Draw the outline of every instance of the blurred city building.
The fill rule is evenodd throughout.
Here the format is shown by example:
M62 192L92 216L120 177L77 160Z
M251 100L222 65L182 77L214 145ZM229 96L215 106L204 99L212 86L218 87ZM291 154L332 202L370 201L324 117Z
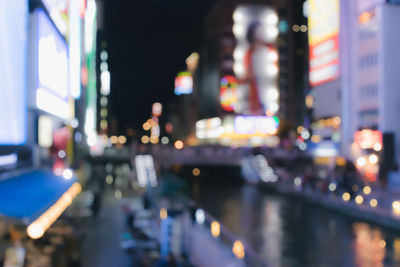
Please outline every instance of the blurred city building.
M395 70L398 65L400 53L394 48L399 46L399 39L396 34L396 27L399 17L400 7L393 1L368 1L364 0L354 1L342 1L336 0L326 1L310 0L309 5L310 80L314 99L313 110L315 120L312 126L314 138L320 145L330 142L335 144L334 149L338 149L340 143L342 154L359 162L356 166L372 180L376 180L378 173L378 163L373 155L373 162L369 162L369 156L373 154L383 157L379 160L388 162L387 166L380 166L384 169L392 168L398 164L399 144L395 142L400 134L400 124L395 118L397 114L396 108L399 104L399 93L396 86L400 82Z
M194 94L193 102L198 109L197 114L197 120L216 117L222 120L220 130L228 128L228 134L222 136L218 139L243 138L234 131L235 127L234 122L235 115L260 116L277 116L283 124L293 128L304 121L310 122L310 115L305 106L305 96L308 91L307 46L307 20L301 12L295 12L302 9L304 1L218 1L209 14L205 22L205 41L200 47L198 52L200 56L198 67L194 74ZM296 31L292 30L292 24L300 28Z
M95 125L96 119L96 4L95 0L57 0L0 1L2 15L0 21L5 27L0 28L0 53L2 61L0 68L0 78L4 84L0 87L0 112L0 173L4 179L1 180L3 189L0 214L14 218L17 224L28 225L27 234L32 238L39 238L71 203L72 199L80 192L81 188L72 169L77 167L80 159L88 154L97 136Z

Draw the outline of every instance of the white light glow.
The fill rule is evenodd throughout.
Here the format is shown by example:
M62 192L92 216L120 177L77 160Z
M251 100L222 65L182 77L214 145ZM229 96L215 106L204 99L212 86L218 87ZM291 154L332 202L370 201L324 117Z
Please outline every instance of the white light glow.
M233 19L235 23L244 23L246 19L246 17L241 10L238 9L234 11L233 15Z
M233 56L235 61L242 61L244 57L245 53L245 51L244 47L240 46L237 46L234 51Z
M67 34L67 30L68 28L67 24L63 19L59 11L55 8L53 8L49 13L52 20L60 32L61 34L65 36Z
M18 159L17 154L13 153L14 154L4 155L0 156L0 166L12 165L16 164Z
M107 51L103 50L102 52L101 50L100 57L102 61L107 61L108 57L108 55Z
M277 27L268 27L267 30L266 35L267 33L267 37L271 39L275 39L279 33L279 31Z
M278 67L276 65L272 64L268 66L267 69L267 74L272 76L276 76L278 72Z
M65 158L66 154L67 153L63 150L60 150L58 153L58 157L63 158L61 159Z
M245 68L243 64L244 63L239 62L235 62L233 68L236 76L240 77L244 77L243 76L245 72Z
M279 121L275 120L275 118L273 117L261 116L236 116L234 120L234 124L235 130L237 133L244 134L252 134L258 132L265 134L272 134L276 133L276 131L279 125Z
M277 24L279 19L277 15L275 13L271 13L267 15L266 20L268 24L273 24L273 25Z
M68 59L66 51L59 47L57 47L56 37L51 35L40 37L39 44L39 64L38 68L39 76L39 81L41 85L51 90L59 96L64 98L68 96Z
M326 148L320 147L315 150L315 155L318 157L332 157L337 155L337 150L333 148Z
M234 24L232 30L234 34L237 39L245 39L246 31L246 29L244 25L238 24Z
M337 187L336 188L336 184L332 183L330 183L328 187L331 192L335 191Z
M103 72L102 70L100 79L101 81L101 93L104 95L109 95L110 91L110 81L111 77L110 76L110 72L107 70L104 71Z
M369 156L369 159L370 163L375 164L378 162L378 156L374 154L373 154Z
M276 113L279 109L279 104L275 102L276 103L270 103L269 105L269 109L272 113Z
M100 68L101 72L108 70L108 63L106 62L101 62L100 64Z
M359 157L356 162L357 166L361 167L365 166L366 162L366 159L363 157Z
M301 132L301 137L305 140L306 140L310 138L310 132L306 129Z
M93 47L94 32L95 22L94 20L96 15L96 5L95 0L88 0L87 2L87 6L85 16L85 23L84 28L85 26L85 53L88 54L92 51Z
M161 143L165 145L169 143L169 138L165 136L161 138Z
M68 180L72 178L73 176L73 171L70 169L66 169L62 172L64 173L62 174L64 179Z
M79 126L79 122L77 118L73 118L75 119L71 120L70 124L73 129L74 127L74 129L78 127Z
M53 123L52 119L46 116L40 116L38 120L38 142L39 146L48 148L52 145L53 141Z
M272 50L274 51L269 51L268 56L268 60L272 61L274 62L278 60L278 54L276 50Z
M38 108L42 110L57 116L64 119L68 119L70 116L70 107L68 103L68 102L41 88L39 88L36 92L36 104Z
M154 166L154 161L152 156L150 155L137 155L135 158L136 175L137 177L138 183L140 187L145 187L148 185L155 187L157 186L157 178Z
M70 0L69 3L69 65L69 86L71 95L76 99L80 97L81 93L81 45L81 20L79 10L79 0Z
M92 132L88 134L90 135L87 135L87 143L89 147L92 147L96 145L97 141L97 137L95 133L94 132L92 133Z
M273 88L275 89L269 89L267 92L267 94L268 100L273 101L277 101L279 97L279 93L277 89Z
M202 224L204 224L205 220L205 215L203 210L201 209L197 209L195 213L196 222L201 225Z
M300 143L298 146L301 151L303 151L307 149L307 144L303 142L304 143Z

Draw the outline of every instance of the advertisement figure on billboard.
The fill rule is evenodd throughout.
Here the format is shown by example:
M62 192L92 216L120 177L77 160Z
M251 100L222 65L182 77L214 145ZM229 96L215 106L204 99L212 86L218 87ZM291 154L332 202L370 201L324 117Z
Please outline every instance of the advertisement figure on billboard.
M249 84L248 106L250 115L263 115L265 110L262 99L262 94L264 90L270 83L265 74L265 59L269 53L269 51L273 49L273 45L265 41L262 24L257 21L254 21L248 25L246 36L249 46L244 56L244 66L245 72L244 79L240 82Z

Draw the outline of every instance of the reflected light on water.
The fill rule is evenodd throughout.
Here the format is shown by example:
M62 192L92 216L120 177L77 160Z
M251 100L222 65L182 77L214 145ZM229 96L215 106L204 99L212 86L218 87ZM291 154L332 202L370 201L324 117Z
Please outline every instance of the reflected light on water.
M380 230L372 229L368 224L364 223L355 223L353 226L353 230L355 237L354 245L355 255L355 260L356 266L383 266L383 261L386 255L386 243L384 239Z
M282 258L282 241L283 237L282 226L282 219L280 215L281 206L279 202L270 201L266 203L264 210L264 218L262 228L262 233L264 237L264 245L262 249L262 253L273 263L279 263Z

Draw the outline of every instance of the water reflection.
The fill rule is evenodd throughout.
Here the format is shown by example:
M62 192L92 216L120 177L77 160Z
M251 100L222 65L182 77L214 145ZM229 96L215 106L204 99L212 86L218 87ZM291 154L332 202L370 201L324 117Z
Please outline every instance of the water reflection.
M199 204L217 218L231 231L240 236L268 262L270 266L358 266L362 267L377 266L400 266L400 233L387 230L387 229L361 222L356 222L350 218L291 199L265 193L252 186L241 184L234 184L228 185L222 181L218 182L214 181L211 187L208 180L203 180L200 185Z
M354 243L355 253L355 261L356 265L361 267L368 266L383 266L383 260L385 259L386 251L386 242L384 239L381 231L377 229L372 229L368 224L364 223L353 223L353 229L355 237Z

